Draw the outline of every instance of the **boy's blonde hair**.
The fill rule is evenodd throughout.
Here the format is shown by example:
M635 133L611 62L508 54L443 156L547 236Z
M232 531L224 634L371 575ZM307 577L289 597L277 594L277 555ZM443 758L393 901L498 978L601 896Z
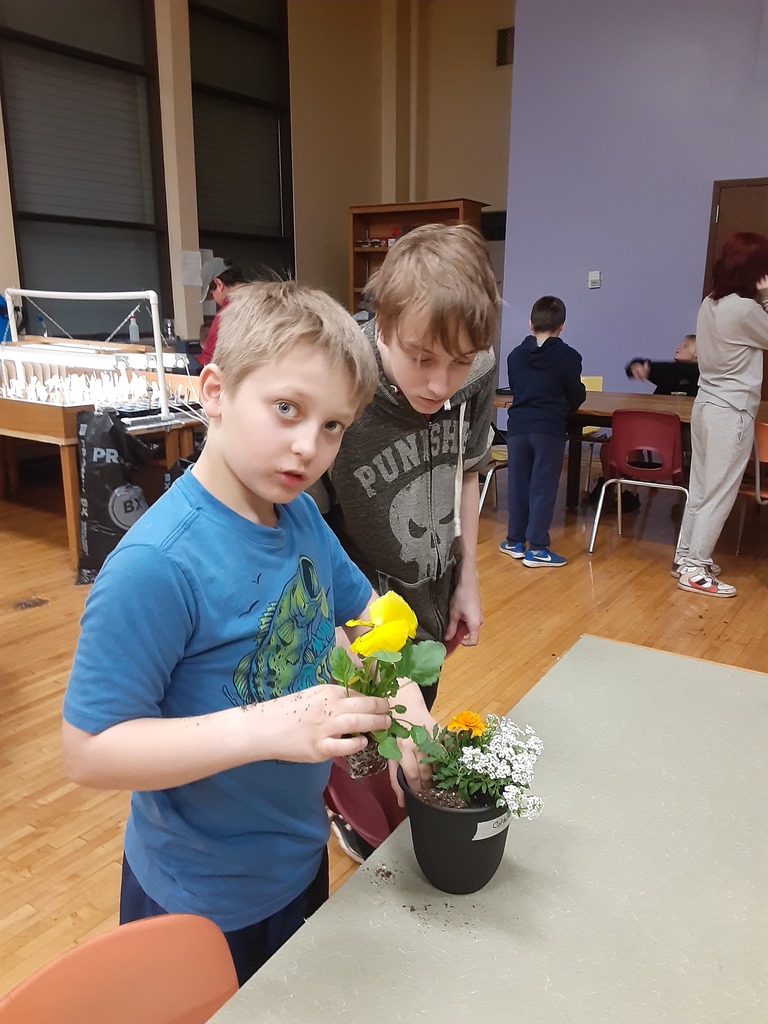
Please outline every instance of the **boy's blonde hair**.
M430 224L415 228L400 238L388 252L380 268L369 280L365 293L375 312L379 330L386 342L406 314L426 314L430 335L439 341L447 352L454 356L462 354L460 331L465 330L476 351L490 349L495 341L498 329L500 298L486 242L476 229L466 224Z
M226 386L235 390L250 372L284 356L299 344L310 344L325 355L333 366L344 366L352 376L359 409L370 401L377 383L376 362L369 343L355 320L332 298L321 290L299 286L293 281L252 282L233 290L221 312L214 361L220 369Z

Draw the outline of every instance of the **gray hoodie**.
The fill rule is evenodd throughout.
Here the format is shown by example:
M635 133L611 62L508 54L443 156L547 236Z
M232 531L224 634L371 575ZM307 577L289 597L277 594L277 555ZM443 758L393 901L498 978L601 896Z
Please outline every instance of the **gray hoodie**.
M375 321L370 321L365 328L379 366L379 382L371 403L344 436L342 445L328 476L332 485L331 508L327 518L346 550L381 595L392 589L408 601L419 621L418 637L442 640L455 581L458 555L458 500L463 470L476 472L485 464L490 448L495 376L493 352L477 353L465 385L450 399L449 407L428 418L413 409L401 393L385 377L375 339ZM459 452L459 421L463 419L463 460Z

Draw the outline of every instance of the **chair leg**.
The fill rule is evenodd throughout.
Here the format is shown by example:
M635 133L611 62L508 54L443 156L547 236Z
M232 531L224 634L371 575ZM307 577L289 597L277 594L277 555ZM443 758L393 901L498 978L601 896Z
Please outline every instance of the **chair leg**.
M595 542L604 500L606 489L609 483L612 483L616 481L605 481L601 489L589 543L587 551L590 555L594 552Z
M586 479L586 485L585 490L588 494L590 490L591 478L591 469L593 460L594 448L594 443L589 443L589 452L588 467Z
M747 498L742 495L742 500L740 514L736 550L735 554L738 556L740 552L740 547L743 531L745 521L747 502Z
M480 495L479 504L479 512L482 510L485 498L495 473L495 468L492 464L486 472L482 490Z

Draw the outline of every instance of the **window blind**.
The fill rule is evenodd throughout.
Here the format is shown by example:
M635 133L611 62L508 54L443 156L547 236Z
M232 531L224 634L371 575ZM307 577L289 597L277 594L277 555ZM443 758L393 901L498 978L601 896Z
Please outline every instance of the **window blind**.
M157 242L155 233L134 229L84 225L61 224L21 220L17 225L17 238L24 275L24 287L66 291L116 291L152 289L160 293L160 279ZM131 310L135 303L58 301L45 299L36 301L70 334L76 337L107 336ZM151 318L142 310L137 317L142 334L149 335L151 331ZM29 333L37 333L36 323L37 309L27 306ZM49 322L49 335L57 336L61 333ZM121 333L125 339L128 333L126 326Z
M279 126L277 113L206 94L194 94L194 133L199 225L201 232L234 231L245 233L279 236L282 232L280 192Z
M33 47L4 40L1 48L7 127L17 212L125 221L150 224L154 221L146 84L141 76L48 52L43 55Z
M198 13L193 10L190 14L190 49L194 83L214 86L249 97L277 103L280 97L279 49L275 40Z
M47 40L140 65L144 63L143 27L137 0L22 0L0 0L0 25Z

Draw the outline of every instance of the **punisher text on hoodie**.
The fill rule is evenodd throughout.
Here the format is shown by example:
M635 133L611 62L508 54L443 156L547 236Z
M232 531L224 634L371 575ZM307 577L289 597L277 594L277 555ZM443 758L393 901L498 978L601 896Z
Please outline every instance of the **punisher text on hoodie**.
M332 484L331 505L328 520L353 561L361 568L380 595L392 589L407 601L419 619L418 639L443 640L459 557L458 521L462 474L480 471L490 453L495 375L495 362L492 352L482 351L476 355L465 384L438 413L428 418L415 410L385 376L376 343L374 320L364 328L379 366L379 380L374 397L359 419L347 431L329 475Z

